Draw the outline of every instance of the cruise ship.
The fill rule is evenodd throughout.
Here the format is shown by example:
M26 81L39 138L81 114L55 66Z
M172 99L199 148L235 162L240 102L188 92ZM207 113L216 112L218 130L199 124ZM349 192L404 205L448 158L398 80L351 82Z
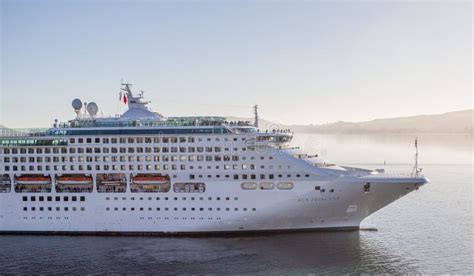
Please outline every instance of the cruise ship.
M76 114L75 118L64 123L55 122L52 128L35 131L4 131L0 138L0 233L181 234L218 233L244 233L274 231L312 231L322 229L359 229L361 222L370 215L428 182L417 170L404 176L386 174L383 170L371 170L328 163L316 155L310 155L299 149L290 146L293 135L290 130L258 130L258 111L255 107L255 122L229 121L222 117L166 117L150 110L142 92L137 94L132 93L131 84L126 83L121 86L120 99L129 108L124 114L113 117L99 117L97 104L74 100L72 105Z

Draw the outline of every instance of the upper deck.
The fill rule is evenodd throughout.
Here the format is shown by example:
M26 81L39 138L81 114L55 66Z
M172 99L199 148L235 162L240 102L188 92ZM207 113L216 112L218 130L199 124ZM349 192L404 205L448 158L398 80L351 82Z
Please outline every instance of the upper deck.
M121 96L128 105L128 109L124 114L114 117L96 117L98 106L93 102L86 104L77 99L73 101L73 107L77 115L74 119L64 123L55 122L52 128L44 129L0 129L0 146L4 146L67 145L67 136L111 136L174 135L210 134L247 134L261 137L257 139L261 141L270 140L281 142L289 141L293 135L287 130L276 130L269 132L261 132L249 121L229 121L224 117L210 116L164 117L158 113L150 111L147 105L151 102L143 99L143 92L134 97L129 84L123 84Z

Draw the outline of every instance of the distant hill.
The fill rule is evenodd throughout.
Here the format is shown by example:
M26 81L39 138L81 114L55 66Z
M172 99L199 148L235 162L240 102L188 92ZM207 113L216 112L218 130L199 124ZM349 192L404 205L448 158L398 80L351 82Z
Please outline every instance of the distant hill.
M413 133L417 132L434 133L474 133L473 120L474 122L474 109L469 110L459 111L441 114L404 117L381 119L376 119L371 121L359 122L338 122L319 125L285 125L274 123L270 121L262 119L259 120L259 127L261 130L272 129L290 129L294 132L307 133L343 133L347 134L352 133ZM228 121L249 121L253 124L253 118L230 117L226 117ZM0 131L8 128L0 123Z
M260 120L259 125L261 129L266 129L275 127L284 129L289 128L294 132L311 133L401 133L413 133L417 132L434 133L474 133L473 121L474 117L474 110L459 111L432 115L424 115L382 119L378 119L370 121L360 122L338 122L320 125L277 125L265 120ZM233 117L229 117L229 120L252 120Z

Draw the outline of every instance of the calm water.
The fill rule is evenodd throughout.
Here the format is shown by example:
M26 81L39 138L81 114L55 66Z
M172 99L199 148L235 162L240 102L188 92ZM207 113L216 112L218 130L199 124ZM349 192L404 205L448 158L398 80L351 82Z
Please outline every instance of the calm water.
M253 236L249 237L181 238L146 237L94 237L72 236L0 236L0 273L161 273L165 274L224 273L282 274L359 273L474 273L473 255L474 239L472 175L473 171L472 152L473 138L469 136L449 135L419 135L421 165L425 174L430 177L432 183L388 206L364 221L363 227L377 228L379 231L325 232ZM385 159L387 171L395 172L410 171L413 160L413 145L414 135L300 135L295 136L295 144L338 164L358 165L373 168L381 168Z

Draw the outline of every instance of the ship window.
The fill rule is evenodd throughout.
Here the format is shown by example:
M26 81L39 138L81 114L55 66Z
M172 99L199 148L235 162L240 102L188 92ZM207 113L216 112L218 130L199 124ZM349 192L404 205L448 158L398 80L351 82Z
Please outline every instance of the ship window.
M42 196L40 196L39 199L39 201L44 201L44 197Z
M23 201L27 201L27 197L25 196L23 196Z
M56 211L60 211L60 207L56 207Z
M23 211L27 211L27 207L23 207Z
M48 211L52 211L52 207L48 207Z
M60 196L56 196L55 199L55 201L60 201Z
M72 201L77 201L77 197L75 196L73 196L71 197Z
M34 211L36 210L35 207L31 207L31 210Z
M63 202L64 201L69 201L69 197L68 196L64 196Z
M35 196L31 196L30 201L36 201L36 197Z
M320 190L320 186L315 186L315 190Z
M68 211L68 207L64 207L64 211Z
M47 199L47 201L50 201L48 202L52 201L52 196L48 196Z

